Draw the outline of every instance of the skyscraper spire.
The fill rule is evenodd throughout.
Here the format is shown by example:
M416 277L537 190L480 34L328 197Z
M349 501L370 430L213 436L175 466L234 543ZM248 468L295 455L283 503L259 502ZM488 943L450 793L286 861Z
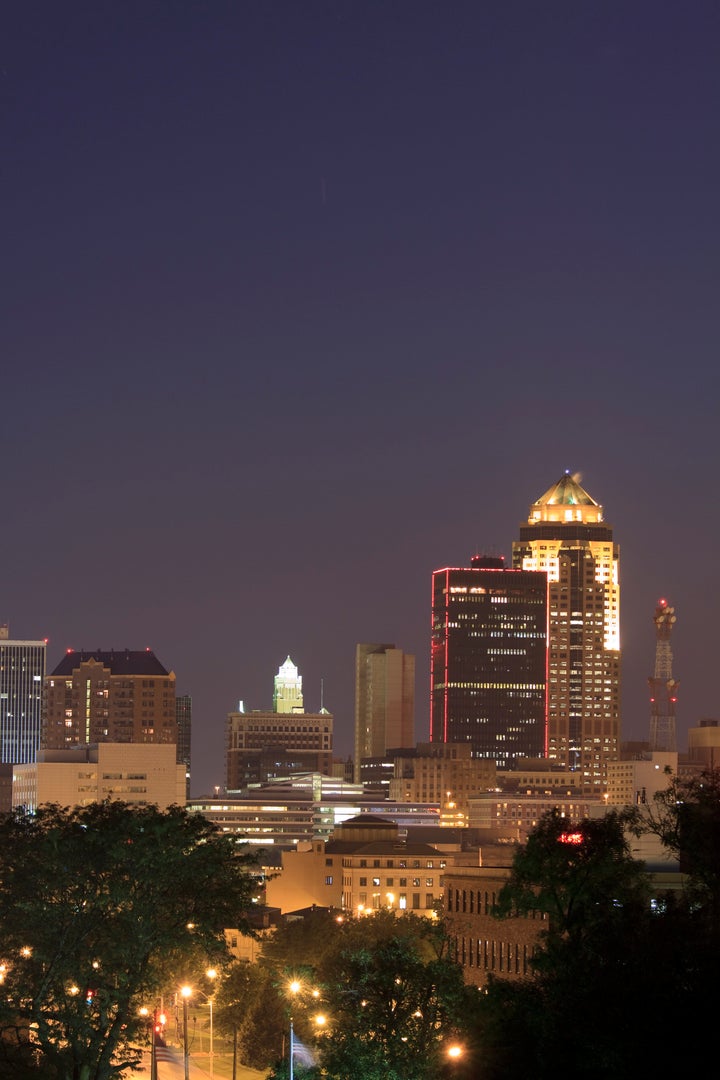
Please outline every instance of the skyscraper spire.
M648 679L650 690L651 713L650 722L650 750L676 752L676 729L675 706L679 684L672 676L672 654L670 638L676 621L675 609L663 598L658 601L654 616L654 621L656 628L656 650L654 676Z

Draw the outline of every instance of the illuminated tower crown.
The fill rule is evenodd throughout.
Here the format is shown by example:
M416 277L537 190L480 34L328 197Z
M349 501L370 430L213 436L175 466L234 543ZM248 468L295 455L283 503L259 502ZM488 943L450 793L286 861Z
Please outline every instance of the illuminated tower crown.
M277 713L303 712L302 676L298 675L298 669L289 656L281 666L274 680L273 711Z
M603 521L602 508L584 489L580 484L578 474L571 475L567 471L559 481L546 491L530 508L529 523L544 522L571 522L598 523Z

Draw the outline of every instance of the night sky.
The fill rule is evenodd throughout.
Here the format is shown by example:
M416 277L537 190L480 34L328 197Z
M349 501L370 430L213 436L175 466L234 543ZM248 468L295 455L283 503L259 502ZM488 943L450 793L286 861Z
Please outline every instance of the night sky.
M355 643L391 641L417 656L417 737L428 738L430 572L482 552L507 555L532 502L569 468L600 503L621 547L624 737L648 737L647 677L654 671L654 603L665 595L679 613L673 644L681 747L689 724L720 713L717 697L720 500L718 481L720 229L720 5L714 2L465 2L417 0L113 0L7 0L0 25L0 312L2 487L0 614L15 638L49 638L50 669L67 648L152 648L193 700L193 795L224 782L224 716L242 698L249 709L270 707L273 675L289 653L303 674L306 706L334 711L338 752L352 749Z

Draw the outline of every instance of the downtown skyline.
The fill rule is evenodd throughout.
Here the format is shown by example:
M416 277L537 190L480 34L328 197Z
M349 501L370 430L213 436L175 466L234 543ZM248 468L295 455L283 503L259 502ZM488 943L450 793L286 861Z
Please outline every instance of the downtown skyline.
M352 753L355 646L385 640L416 656L416 739L428 737L431 574L444 565L466 566L474 553L506 556L531 503L567 468L602 504L621 551L622 737L648 738L657 600L664 596L678 613L673 643L680 748L689 726L715 712L713 670L717 641L712 598L718 590L715 432L720 385L717 318L720 73L716 60L720 13L715 5L608 4L598 7L370 2L174 5L18 4L5 20L1 70L3 250L0 271L5 528L0 613L14 639L48 639L48 671L72 648L151 649L193 699L193 795L222 783L225 718L241 698L248 708L269 708L271 677L289 653L301 671L307 706L333 712L337 753Z

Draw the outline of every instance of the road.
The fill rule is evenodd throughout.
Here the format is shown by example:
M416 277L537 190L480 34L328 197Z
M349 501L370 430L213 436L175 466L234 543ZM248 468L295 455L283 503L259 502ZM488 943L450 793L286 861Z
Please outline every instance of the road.
M209 1054L190 1054L189 1061L189 1080L213 1080L232 1080L232 1055L215 1055L212 1074L210 1070ZM157 1066L158 1080L185 1080L185 1073L182 1051L177 1048L168 1047L163 1056L167 1056L167 1060L158 1060ZM236 1080L265 1080L268 1071L260 1071L238 1064ZM132 1074L132 1080L151 1080L149 1054L143 1057L143 1067Z

